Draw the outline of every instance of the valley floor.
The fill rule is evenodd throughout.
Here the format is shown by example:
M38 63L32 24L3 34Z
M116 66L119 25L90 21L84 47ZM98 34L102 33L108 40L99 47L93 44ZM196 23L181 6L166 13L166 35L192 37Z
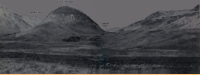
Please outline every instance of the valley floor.
M60 74L77 73L82 74L91 73L91 70L89 68L83 67L73 66L69 65L65 65L58 63L60 62L56 63L47 63L35 61L27 61L19 59L2 58L0 60L0 73L3 74Z
M0 61L0 74L196 74L200 73L200 67L198 66L193 65L183 66L168 66L168 68L164 67L164 65L148 64L140 64L124 65L126 64L116 65L120 68L112 68L114 67L107 68L103 68L95 69L97 68L78 66L76 65L64 64L60 62L56 62L52 63L48 62L44 62L33 60L18 59L8 58L1 58Z

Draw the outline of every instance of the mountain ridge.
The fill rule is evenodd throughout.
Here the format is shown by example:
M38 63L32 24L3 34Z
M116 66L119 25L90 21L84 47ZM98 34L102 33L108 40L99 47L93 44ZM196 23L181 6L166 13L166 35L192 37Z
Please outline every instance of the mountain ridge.
M30 28L31 28L31 26L23 20L20 16L20 15L17 14L7 8L7 7L0 5L0 21L1 19L0 24L0 35L10 34L14 34L22 32Z
M67 38L71 36L89 35L98 35L103 33L104 32L103 29L100 28L97 23L95 23L92 19L82 12L74 8L67 6L64 6L60 7L51 12L50 13L43 21L40 25L37 26L32 29L31 29L26 32L18 34L18 37L26 37L30 40L34 39L34 35L35 36L41 37L38 39L36 39L41 41L40 38L44 39L45 38L49 38L45 40L48 41L61 41L63 39ZM43 36L41 35L47 35L51 37ZM55 34L49 34L52 33L53 33ZM53 32L58 32L56 33Z
M200 46L198 46L200 43L200 34L199 36L200 30L200 20L198 17L199 11L192 11L194 8L191 9L181 10L166 11L162 12L161 11L157 12L154 13L149 16L148 16L143 20L136 22L126 27L122 28L123 32L121 32L115 36L108 37L113 39L107 39L107 37L104 37L104 40L107 41L106 46L110 47L111 48L119 48L123 49L132 48L139 48L158 49L169 49L192 50L196 50L200 49ZM197 9L197 5L195 8Z

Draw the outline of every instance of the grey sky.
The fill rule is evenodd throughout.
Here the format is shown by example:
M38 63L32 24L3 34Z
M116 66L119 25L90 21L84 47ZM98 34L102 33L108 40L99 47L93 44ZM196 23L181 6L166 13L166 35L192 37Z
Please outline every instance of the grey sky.
M194 7L198 4L200 4L200 0L72 0L75 2L73 3L67 3L64 5L72 6L82 11L88 15L89 16L102 27L101 23L107 22L111 24L107 27L109 28L118 27L122 27L130 25L130 24L143 19L154 12L161 10L165 11L170 10L190 9ZM54 10L60 6L64 6L63 5L62 3L57 3L57 1L62 1L60 0L0 0L0 4L5 6L18 14L23 15L34 15L29 13L32 11L42 11L43 13L44 14L39 14L36 16L43 20L48 14L49 13ZM69 0L62 0L65 1L71 1Z

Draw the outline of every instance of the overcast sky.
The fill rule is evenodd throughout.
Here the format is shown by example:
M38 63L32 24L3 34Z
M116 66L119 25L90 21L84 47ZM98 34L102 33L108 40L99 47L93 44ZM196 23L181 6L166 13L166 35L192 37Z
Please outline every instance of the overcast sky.
M0 0L0 4L5 6L10 9L16 13L20 15L34 15L29 13L32 11L40 11L44 13L40 14L39 14L36 16L43 20L50 12L63 5L72 6L84 12L102 27L102 23L107 22L105 23L110 23L109 28L118 27L122 27L130 25L130 24L143 19L154 12L161 10L165 11L172 10L191 9L197 5L198 4L200 4L200 0L72 0L75 2L73 3L64 3L66 4L61 3L57 3L57 1L73 1L71 0Z

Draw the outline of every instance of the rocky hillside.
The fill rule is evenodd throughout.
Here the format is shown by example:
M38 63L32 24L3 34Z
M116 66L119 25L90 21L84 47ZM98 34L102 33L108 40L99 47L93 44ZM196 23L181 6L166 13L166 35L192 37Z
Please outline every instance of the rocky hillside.
M107 44L106 45L112 48L119 48L123 49L132 48L140 48L159 49L179 49L184 50L182 49L189 50L199 50L200 46L200 26L199 9L199 5L196 6L196 7L192 9L182 10L161 11L158 11L145 18L145 19L134 23L127 27L125 27L120 31L124 31L119 34L110 36L107 38L109 34L103 38L105 39L103 40L107 41Z

